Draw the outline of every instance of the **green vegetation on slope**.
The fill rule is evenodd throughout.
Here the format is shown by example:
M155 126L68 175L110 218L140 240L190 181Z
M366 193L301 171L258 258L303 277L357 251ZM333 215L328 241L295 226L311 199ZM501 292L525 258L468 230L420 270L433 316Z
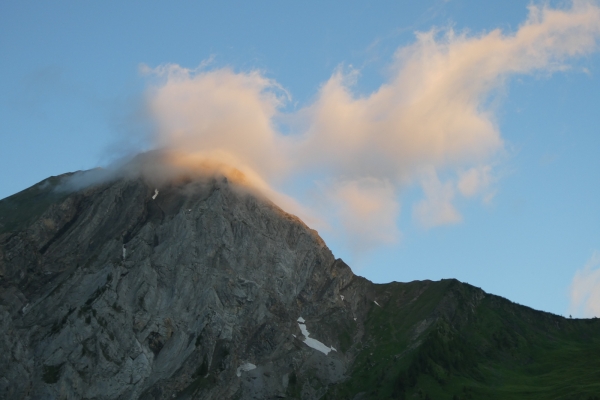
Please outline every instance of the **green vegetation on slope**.
M454 280L445 280L438 282L391 283L377 286L378 296L387 300L379 302L382 307L373 305L366 323L366 332L350 379L329 391L328 399L353 398L355 394L362 393L365 399L395 398L404 399L595 399L600 397L600 320L571 320L518 305L499 297L485 294L481 290Z

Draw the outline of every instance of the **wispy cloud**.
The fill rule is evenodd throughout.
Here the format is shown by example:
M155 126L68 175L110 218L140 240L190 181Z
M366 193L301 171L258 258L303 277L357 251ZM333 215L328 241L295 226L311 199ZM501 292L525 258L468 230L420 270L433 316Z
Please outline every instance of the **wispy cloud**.
M593 255L583 268L577 271L571 284L570 291L571 303L570 308L570 312L575 315L589 317L600 316L600 252L594 251Z
M458 174L458 181L457 188L464 197L472 197L480 193L491 184L494 178L492 177L491 166L486 165L484 166L479 166L471 168Z
M330 214L342 229L342 236L349 244L353 252L361 252L382 244L393 244L399 240L400 234L396 221L400 211L400 207L394 185L389 182L371 178L363 178L355 180L338 182L333 184L331 188L323 191L328 195Z
M433 169L420 181L425 194L425 198L416 204L413 209L413 215L422 227L429 228L441 225L453 224L461 221L462 217L453 205L452 202L455 196L455 190L452 182L442 183Z
M600 10L594 2L576 1L569 8L559 9L533 5L529 7L529 16L516 32L504 33L499 30L473 35L452 30L420 32L412 45L398 49L391 63L389 79L373 92L365 95L353 92L354 83L361 76L358 70L338 68L321 87L313 103L293 113L282 113L283 105L292 97L278 83L257 71L239 72L226 68L188 70L177 65L167 65L151 70L155 78L148 94L148 105L157 124L156 146L169 148L199 157L224 160L240 170L253 172L274 195L282 180L318 175L325 198L339 202L335 215L355 241L390 243L399 237L396 220L400 210L399 194L405 186L417 184L423 189L424 199L412 207L415 221L426 227L459 222L463 219L452 201L458 196L486 201L493 197L494 159L504 152L504 144L490 100L512 75L538 73L547 74L567 69L569 60L595 51L600 33ZM275 122L288 121L291 134L282 133Z

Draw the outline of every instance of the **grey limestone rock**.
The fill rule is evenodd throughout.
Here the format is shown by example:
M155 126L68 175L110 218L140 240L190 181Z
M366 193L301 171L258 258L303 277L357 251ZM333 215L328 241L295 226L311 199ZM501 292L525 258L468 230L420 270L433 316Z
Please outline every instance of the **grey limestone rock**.
M320 398L326 385L343 380L352 359L352 352L342 352L335 323L350 324L359 310L350 295L343 301L339 292L355 278L349 267L334 256L316 232L275 205L218 175L199 179L183 179L157 187L141 178L122 178L66 194L48 206L40 216L16 229L0 234L0 266L2 293L0 308L0 397L15 399L133 399ZM337 349L326 355L304 344L297 320L301 316L307 321L311 337Z

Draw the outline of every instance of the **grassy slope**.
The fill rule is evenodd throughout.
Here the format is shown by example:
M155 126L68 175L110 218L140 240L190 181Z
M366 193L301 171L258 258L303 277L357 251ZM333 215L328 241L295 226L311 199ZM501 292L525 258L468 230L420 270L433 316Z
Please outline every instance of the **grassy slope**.
M600 320L570 320L554 315L533 310L493 295L480 296L484 293L478 289L454 280L446 280L438 282L393 283L377 286L378 293L387 300L381 308L373 305L366 324L367 332L349 380L331 390L327 398L351 398L357 393L364 393L364 398L497 399L593 399L600 394ZM417 335L414 328L427 318L433 322ZM419 293L415 302L410 300Z
M65 198L68 194L67 192L54 190L64 177L71 174L65 174L63 175L50 177L20 192L1 200L0 201L0 233L19 231L23 229L41 215L53 204Z

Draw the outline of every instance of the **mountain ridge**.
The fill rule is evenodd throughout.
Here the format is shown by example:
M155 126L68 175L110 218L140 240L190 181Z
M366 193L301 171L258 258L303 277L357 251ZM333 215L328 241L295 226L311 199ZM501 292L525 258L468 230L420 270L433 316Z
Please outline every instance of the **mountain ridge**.
M49 178L0 202L0 264L1 284L0 393L7 398L123 398L159 399L174 398L427 398L592 398L600 392L599 368L600 323L596 319L572 320L519 305L456 280L376 284L356 275L341 259L336 259L319 236L296 217L219 174L163 182L161 187L140 177L118 177L70 192L54 190L73 174ZM552 367L554 360L566 356L577 373L571 380L555 378L565 371ZM331 351L325 354L309 346L306 333ZM548 387L558 395L549 397Z

